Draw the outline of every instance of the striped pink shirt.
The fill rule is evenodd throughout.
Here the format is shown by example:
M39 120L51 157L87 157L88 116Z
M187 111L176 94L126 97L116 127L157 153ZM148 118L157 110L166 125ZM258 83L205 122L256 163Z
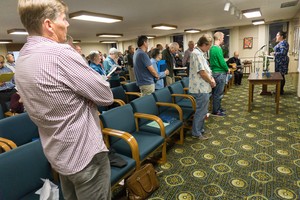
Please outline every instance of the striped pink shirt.
M61 44L41 36L29 36L27 42L21 50L16 65L16 83L25 107L31 119L37 124L45 155L55 170L64 175L73 174L82 170L90 162L94 155L100 152L108 151L103 141L96 104L105 106L110 105L113 101L112 93L109 87L109 83L102 78L99 74L89 67L79 54L67 44Z

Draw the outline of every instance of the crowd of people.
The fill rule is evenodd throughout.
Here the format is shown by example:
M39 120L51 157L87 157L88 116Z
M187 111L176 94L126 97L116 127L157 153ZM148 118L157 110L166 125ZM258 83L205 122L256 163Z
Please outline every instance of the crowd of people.
M18 7L20 18L29 35L25 44L21 50L16 63L12 54L0 55L0 74L15 73L12 79L4 82L0 82L0 101L3 112L8 111L7 102L13 100L10 104L16 112L24 112L24 106L30 117L38 127L41 141L45 154L51 166L59 173L64 199L110 199L110 168L107 154L108 150L104 143L99 124L99 118L97 112L97 105L106 106L113 103L113 97L110 87L120 86L120 74L128 72L131 81L136 81L143 97L174 82L174 68L179 64L188 68L189 84L189 92L196 99L196 111L193 119L192 136L201 140L207 140L205 129L205 122L208 112L209 99L212 95L212 114L218 116L226 116L226 110L222 107L221 102L227 75L233 68L236 86L242 84L243 71L238 52L234 52L234 56L226 62L221 48L224 38L223 32L217 32L212 36L206 34L201 36L195 45L193 41L189 41L188 48L184 53L182 62L178 62L179 43L173 42L169 44L164 48L160 43L148 53L149 45L147 36L139 36L137 40L137 49L130 45L124 55L116 48L109 49L107 57L101 51L93 51L87 56L83 55L81 47L67 42L67 28L69 24L66 17L67 7L62 1L54 0L31 1L19 0ZM288 71L288 64L286 34L280 31L276 37L278 44L274 47L275 65L275 70L281 73L283 77ZM282 95L285 81L284 77L281 87ZM161 65L161 60L165 60L165 66Z

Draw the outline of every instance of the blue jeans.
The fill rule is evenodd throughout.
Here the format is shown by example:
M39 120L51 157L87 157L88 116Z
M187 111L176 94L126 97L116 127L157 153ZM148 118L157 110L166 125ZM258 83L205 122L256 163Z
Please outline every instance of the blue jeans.
M212 113L217 113L221 108L221 96L223 95L225 84L226 79L227 75L226 73L215 73L214 75L213 73L213 78L214 78L216 83L216 87L212 89L214 90L212 92L213 102L213 108Z
M196 111L194 115L192 129L192 135L195 136L201 136L204 131L204 122L206 115L208 112L208 107L209 103L210 93L203 93L195 94L196 93L192 94L196 100Z

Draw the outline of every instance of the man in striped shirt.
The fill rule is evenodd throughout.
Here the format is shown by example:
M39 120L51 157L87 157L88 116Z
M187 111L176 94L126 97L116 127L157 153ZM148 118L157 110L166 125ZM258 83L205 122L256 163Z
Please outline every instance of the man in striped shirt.
M109 85L99 74L89 67L81 57L72 47L65 43L69 24L66 19L67 6L60 0L19 0L18 9L21 20L29 34L27 42L21 50L16 65L16 80L20 94L30 118L37 124L44 152L51 165L59 174L64 197L66 199L110 199L110 167L106 147L103 141L96 105L108 106L114 101Z

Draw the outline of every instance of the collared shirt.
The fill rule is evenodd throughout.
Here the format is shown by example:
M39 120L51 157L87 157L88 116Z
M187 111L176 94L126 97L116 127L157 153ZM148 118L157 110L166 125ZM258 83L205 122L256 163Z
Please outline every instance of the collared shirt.
M182 62L183 66L186 66L187 63L190 63L190 55L193 50L188 49L184 52L184 56Z
M192 93L209 93L213 90L212 89L209 83L204 80L200 75L199 73L201 70L205 70L208 75L211 76L212 74L212 72L208 64L208 62L205 58L204 56L204 52L199 49L200 48L195 48L191 54L190 57L190 71L189 80L190 78L189 87L189 92Z
M18 86L18 90L30 117L38 127L40 137L45 155L55 170L64 175L68 175L76 173L84 169L97 153L107 151L107 149L104 143L100 127L100 123L96 104L105 106L110 105L113 101L112 93L109 87L109 83L102 78L97 72L90 68L76 51L72 47L67 44L61 44L41 36L29 36L26 43L21 50L16 65L16 81Z
M7 67L12 70L12 72L16 73L15 72L15 62L12 63L6 62L5 66L6 64L6 68Z
M106 74L109 74L114 67L114 66L118 65L112 58L108 56L104 61L103 63L105 71L106 71ZM119 74L115 73L114 71L111 76L110 80L119 80L120 78L119 79ZM122 70L120 69L115 69L118 70Z
M6 83L2 86L0 86L0 91L6 90L9 89L13 89L15 86L16 85L12 82L14 81L13 79L7 82L4 82ZM12 73L12 70L5 66L4 65L1 69L0 67L0 74L11 73Z
M91 62L89 66L101 75L104 76L106 75L105 69L103 68L101 64L96 64L92 62Z

